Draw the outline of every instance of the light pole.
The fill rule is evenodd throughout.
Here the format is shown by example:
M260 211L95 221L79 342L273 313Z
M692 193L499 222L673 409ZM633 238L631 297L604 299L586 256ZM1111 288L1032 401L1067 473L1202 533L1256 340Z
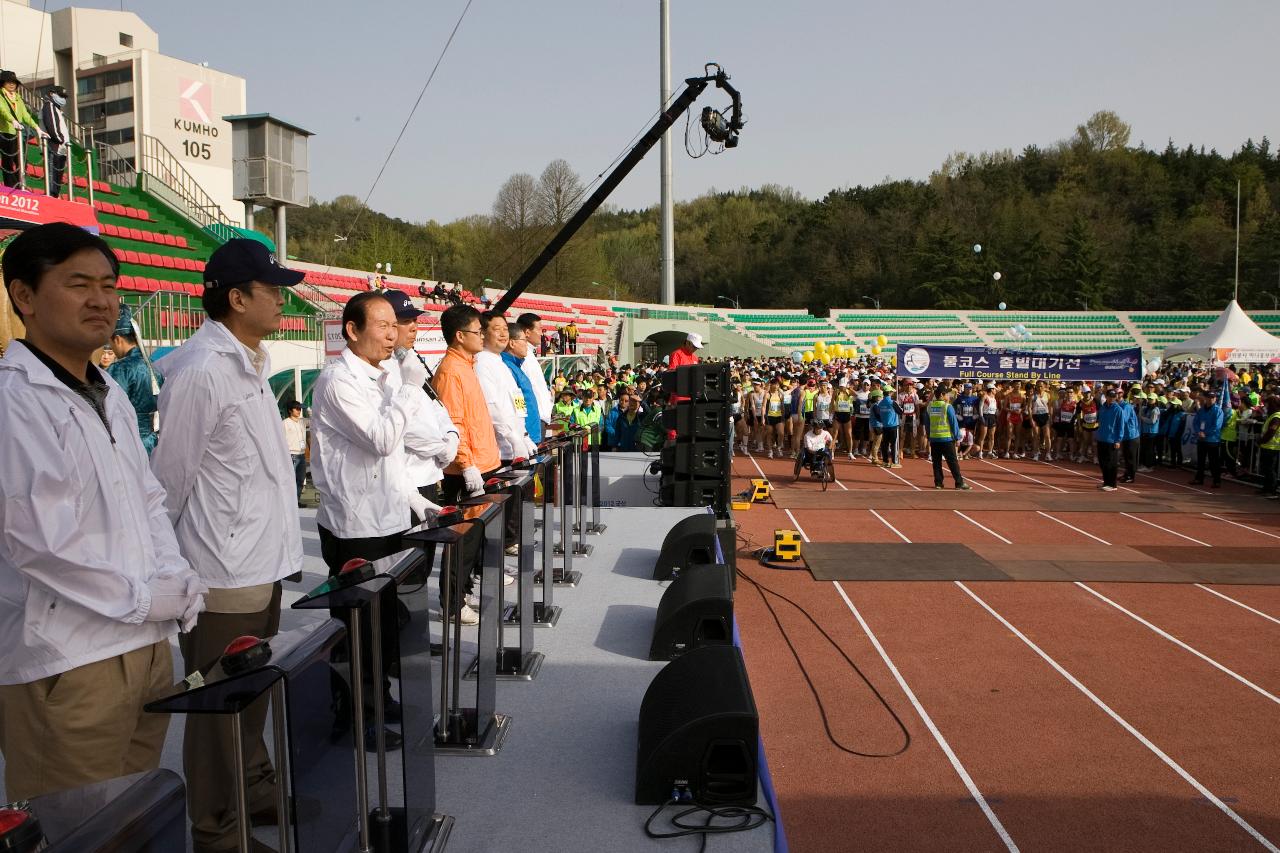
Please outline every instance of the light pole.
M861 298L872 302L876 311L880 310L881 306L880 301L873 297L864 294Z
M1275 293L1269 292L1262 292L1261 295L1270 297L1273 303L1273 310L1280 310L1280 301Z
M733 298L726 296L721 295L717 295L716 298L722 300L724 300L730 303L734 306L735 310L740 310L739 302L737 298Z
M1082 305L1084 311L1089 311L1088 303L1087 299L1083 298L1077 298L1075 303Z

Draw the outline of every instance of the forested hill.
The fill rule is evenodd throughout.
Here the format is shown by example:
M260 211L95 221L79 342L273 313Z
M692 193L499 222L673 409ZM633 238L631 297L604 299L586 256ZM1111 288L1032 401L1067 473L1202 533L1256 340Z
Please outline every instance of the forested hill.
M780 186L713 193L676 206L677 294L680 302L710 304L725 295L748 307L847 307L879 300L884 308L984 308L1005 301L1013 309L1220 309L1233 290L1237 180L1241 184L1240 297L1245 308L1271 308L1271 294L1280 294L1280 160L1267 139L1246 142L1231 155L1170 143L1162 150L1129 145L1129 129L1114 113L1096 113L1067 140L1050 146L975 155L953 154L927 181L904 180L837 190L814 202ZM290 254L309 260L371 270L376 262L391 260L395 273L460 281L469 286L510 282L565 217L584 188L567 163L556 160L537 178L514 174L500 187L491 212L443 225L405 223L365 209L350 195L290 213ZM641 211L601 210L533 287L545 293L657 300L659 278L657 208Z

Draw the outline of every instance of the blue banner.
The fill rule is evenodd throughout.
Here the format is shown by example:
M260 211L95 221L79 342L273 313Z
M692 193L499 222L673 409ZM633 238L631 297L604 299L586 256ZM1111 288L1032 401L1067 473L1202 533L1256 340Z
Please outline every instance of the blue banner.
M1061 354L979 346L942 346L899 343L897 347L897 372L899 377L1003 381L1136 381L1142 378L1142 353L1140 347L1089 354Z

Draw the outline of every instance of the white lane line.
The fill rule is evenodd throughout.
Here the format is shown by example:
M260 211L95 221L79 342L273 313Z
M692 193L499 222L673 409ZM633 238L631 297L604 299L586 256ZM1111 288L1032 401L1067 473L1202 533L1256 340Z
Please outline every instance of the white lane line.
M1044 462L1044 464L1077 476L1092 480L1101 482L1101 477L1097 477L1049 462ZM1121 485L1117 486L1121 490L1137 494L1138 490Z
M1113 544L1095 535L1081 529L1063 520L1042 511L1036 511L1039 515L1056 522L1076 532L1086 536L1104 545L1110 545Z
M874 466L879 468L909 486L914 490L921 491L921 488L898 474L893 469L884 468L881 466Z
M969 474L965 474L964 478L965 482L976 485L989 492L995 492L996 490L972 478ZM975 460L962 460L965 461L977 461Z
M869 512L882 522L887 527L899 537L903 541L909 544L912 542L895 527L890 523L874 509L869 509Z
M953 510L957 515L993 536L1006 544L1013 545L1012 541L997 533L959 510Z
M1201 515L1220 521L1263 535L1276 539L1280 539L1280 535L1246 525L1206 512Z
M1280 619L1256 609L1238 600L1202 584L1196 582L1194 586L1225 600L1274 623L1280 624Z
M1212 547L1210 544L1146 520L1126 512L1121 512L1120 515L1145 524L1168 533L1205 547Z
M1059 492L1067 492L1067 490L1035 478L984 459L979 461L996 468L1007 472L1052 489Z
M1189 485L1180 483L1157 476L1151 473L1149 473L1142 476L1182 488L1189 491L1198 492L1209 494L1215 494L1211 489L1200 487L1196 487Z
M838 582L832 581L833 585L845 603L926 726L977 804L1010 853L1016 853L1019 849L951 747L893 662L880 642L852 601Z
M767 480L768 478L765 474L755 458L748 450L747 454L746 454L756 468L759 473L761 477Z
M1271 853L1280 853L1280 847L1276 846L1139 731L1104 702L1100 698L982 599L961 582L955 581L959 587L1006 628L1021 640L1073 686L1089 699L1205 798L1249 834L1256 841Z
M784 510L785 514L789 517L795 528L800 534L803 540L806 542L810 541L808 536L795 517L790 508Z
M1280 704L1280 698L1271 693L1155 625L1083 583L1076 581L1075 585L1085 590L1171 642L1198 657L1215 668L1238 681L1276 704Z

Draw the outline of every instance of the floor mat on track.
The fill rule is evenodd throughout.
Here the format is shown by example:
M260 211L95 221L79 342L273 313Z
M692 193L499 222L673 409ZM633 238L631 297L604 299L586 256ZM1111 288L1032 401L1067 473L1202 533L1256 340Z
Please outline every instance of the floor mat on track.
M959 580L1009 580L1008 576L965 545L945 543L812 543L804 545L803 554L815 580L931 580L936 581Z

